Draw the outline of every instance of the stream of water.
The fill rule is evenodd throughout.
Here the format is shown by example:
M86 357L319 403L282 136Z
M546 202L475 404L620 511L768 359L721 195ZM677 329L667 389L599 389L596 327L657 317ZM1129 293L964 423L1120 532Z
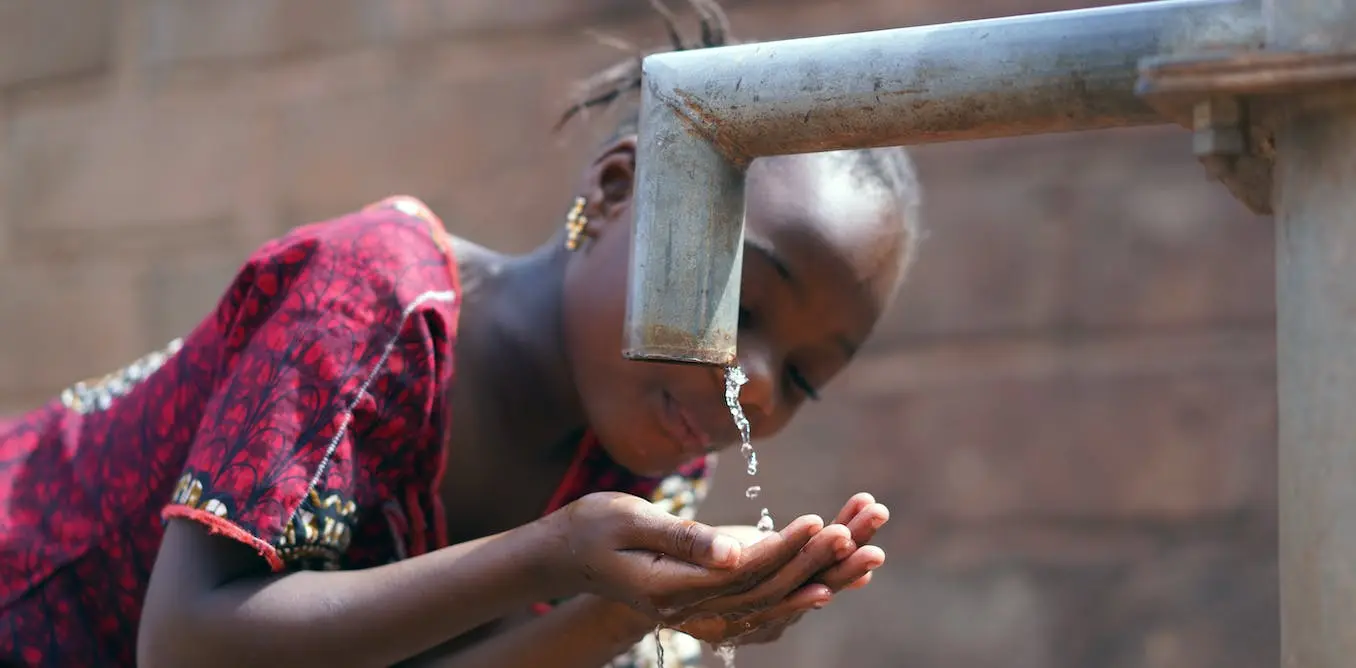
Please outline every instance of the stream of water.
M740 435L740 452L745 461L747 476L756 477L758 470L758 461L757 454L751 443L750 424L739 401L742 386L748 382L747 374L737 365L726 367L725 380L725 401ZM735 668L736 649L732 642L715 646L715 652L726 668ZM756 528L764 533L773 531L775 527L773 519L767 507L760 507ZM660 636L662 625L656 627L654 634L657 650L657 664L659 668L664 668L664 654ZM762 490L761 486L752 483L745 491L745 497L750 500L757 499Z
M752 478L756 476L758 471L758 461L757 454L751 442L750 424L739 401L742 386L748 382L747 375L737 364L726 368L725 383L725 400L733 420L739 431L741 440L740 452L746 462L746 474ZM732 643L717 646L714 650L726 668L735 668L736 648ZM763 532L771 532L776 527L767 507L760 507L756 528ZM752 484L745 490L745 497L750 500L757 499L762 490L760 485Z

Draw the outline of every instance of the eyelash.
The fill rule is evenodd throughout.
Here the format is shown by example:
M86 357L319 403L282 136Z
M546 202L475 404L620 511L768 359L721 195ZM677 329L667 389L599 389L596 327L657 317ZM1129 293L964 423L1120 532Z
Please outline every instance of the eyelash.
M816 389L795 366L788 365L786 369L787 376L793 385L809 399L813 401L818 401L820 397ZM753 315L751 311L745 308L741 307L738 312L739 326L741 330L751 327L753 323Z
M795 366L788 366L787 371L788 375L793 383L811 400L815 401L819 401L819 395L817 391L799 371Z

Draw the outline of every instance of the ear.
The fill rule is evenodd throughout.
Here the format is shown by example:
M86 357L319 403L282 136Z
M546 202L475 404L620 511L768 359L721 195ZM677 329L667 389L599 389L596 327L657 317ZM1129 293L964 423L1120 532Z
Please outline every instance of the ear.
M635 176L636 136L627 135L608 144L589 168L585 176L583 195L589 201L585 211L591 222L597 222L599 232L629 212Z

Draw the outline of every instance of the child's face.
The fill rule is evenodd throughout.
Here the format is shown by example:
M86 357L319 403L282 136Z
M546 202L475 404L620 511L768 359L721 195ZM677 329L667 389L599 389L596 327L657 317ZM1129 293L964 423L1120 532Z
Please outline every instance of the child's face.
M738 346L739 362L750 378L740 394L755 437L767 437L781 430L807 399L813 399L846 364L870 332L888 300L899 271L900 246L908 242L892 195L865 183L841 163L817 155L758 160L750 170L747 187L746 233ZM636 473L651 475L666 473L703 452L737 444L738 434L723 400L723 370L715 367L634 362L621 357L631 223L630 183L633 171L633 144L623 141L593 165L585 192L593 238L586 240L570 263L565 282L565 337L572 371L588 421L614 460Z

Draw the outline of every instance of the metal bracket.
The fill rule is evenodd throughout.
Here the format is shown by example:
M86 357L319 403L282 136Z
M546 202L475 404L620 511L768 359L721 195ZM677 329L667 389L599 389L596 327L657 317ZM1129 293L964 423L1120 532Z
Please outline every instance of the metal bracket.
M1274 154L1274 140L1270 128L1258 121L1263 107L1284 96L1310 94L1356 83L1356 51L1321 53L1250 51L1239 53L1149 57L1141 60L1136 93L1163 116L1193 130L1193 150L1211 177L1220 181L1255 213L1271 215L1272 165Z

